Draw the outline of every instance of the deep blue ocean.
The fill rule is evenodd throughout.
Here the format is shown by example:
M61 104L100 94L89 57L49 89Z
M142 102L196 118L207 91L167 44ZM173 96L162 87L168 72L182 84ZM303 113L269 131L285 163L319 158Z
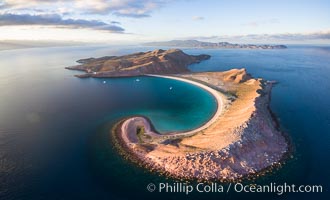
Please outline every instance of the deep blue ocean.
M150 47L128 46L78 46L74 47L56 47L0 51L0 199L167 199L271 199L329 199L330 155L330 46L291 46L287 49L271 50L183 49L187 54L210 54L212 59L190 66L191 71L219 71L235 68L246 68L251 75L278 82L272 90L271 109L278 118L282 130L290 136L294 152L281 168L253 181L244 181L245 184L255 183L260 184L274 183L279 184L285 183L299 185L323 185L323 193L288 193L281 195L273 193L194 193L187 195L183 193L149 193L146 188L148 184L165 182L172 183L176 181L147 171L130 163L117 154L112 145L109 131L114 123L124 117L139 114L148 116L154 124L156 129L162 133L193 129L206 122L214 113L216 104L213 97L208 93L195 86L178 81L151 77L140 77L104 79L80 79L72 76L81 72L67 70L63 67L74 65L77 59L110 55L121 55L139 51L154 50Z

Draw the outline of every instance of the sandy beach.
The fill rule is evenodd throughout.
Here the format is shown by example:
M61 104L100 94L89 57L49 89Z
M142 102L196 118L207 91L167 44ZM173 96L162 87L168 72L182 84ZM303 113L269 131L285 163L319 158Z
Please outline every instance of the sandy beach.
M196 129L191 130L189 131L177 133L169 133L169 135L182 135L189 136L201 131L205 129L215 122L221 114L224 108L224 105L226 101L227 101L225 96L218 91L215 90L205 85L188 79L175 76L158 75L148 74L146 76L158 77L163 78L171 79L185 82L191 84L195 85L209 92L215 99L217 104L217 108L214 114L211 119L201 126Z

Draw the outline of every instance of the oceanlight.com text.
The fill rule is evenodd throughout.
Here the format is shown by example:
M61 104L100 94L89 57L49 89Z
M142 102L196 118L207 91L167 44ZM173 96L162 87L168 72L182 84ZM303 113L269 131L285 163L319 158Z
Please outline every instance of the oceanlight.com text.
M271 183L262 185L254 184L231 183L227 184L211 183L212 184L200 183L195 185L191 185L187 183L181 183L177 182L175 183L159 183L157 184L151 183L147 185L147 189L149 192L170 193L184 193L188 195L193 192L206 193L227 193L231 192L244 193L276 193L277 195L281 195L285 193L320 193L323 191L323 187L320 185L301 185L289 184L285 183L281 184Z

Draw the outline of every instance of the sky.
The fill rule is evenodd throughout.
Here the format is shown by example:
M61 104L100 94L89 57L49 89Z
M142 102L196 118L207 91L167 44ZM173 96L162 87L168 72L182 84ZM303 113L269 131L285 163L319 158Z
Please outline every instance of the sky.
M107 42L116 44L125 43L138 43L150 41L163 41L177 39L195 39L203 41L218 42L224 41L236 43L271 43L294 44L330 44L330 1L326 0L202 0L78 0L0 0L0 40L44 40L67 41L98 42Z

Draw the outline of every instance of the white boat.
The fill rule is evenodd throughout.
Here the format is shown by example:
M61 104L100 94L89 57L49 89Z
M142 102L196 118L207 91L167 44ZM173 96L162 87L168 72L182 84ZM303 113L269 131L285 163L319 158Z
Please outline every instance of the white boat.
M139 82L140 80L141 79L136 79L136 82Z
M107 81L103 81L103 84L107 83L105 82Z
M170 90L174 89L172 88L174 87L169 87Z

